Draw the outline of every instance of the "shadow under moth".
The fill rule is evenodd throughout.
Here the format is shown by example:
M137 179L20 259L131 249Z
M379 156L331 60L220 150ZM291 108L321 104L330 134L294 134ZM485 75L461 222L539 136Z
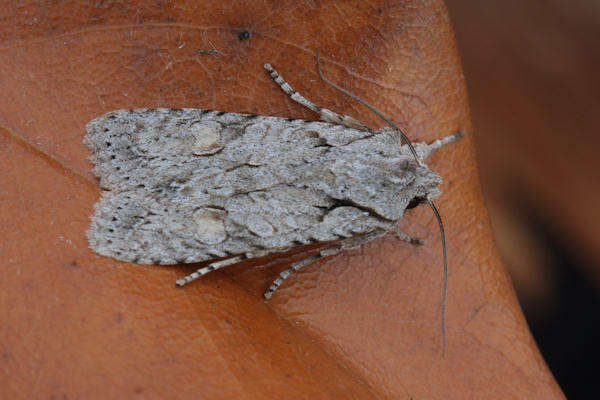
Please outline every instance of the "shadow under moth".
M104 190L91 218L91 226L87 234L92 249L102 255L133 263L162 265L200 262L220 259L175 282L181 286L211 271L251 258L284 251L297 246L318 242L327 243L316 254L293 264L278 277L264 294L267 300L289 275L319 258L357 247L388 233L411 243L422 242L398 230L398 224L405 210L424 202L429 203L439 221L444 253L444 281L442 301L442 339L445 348L444 313L447 270L445 242L442 222L432 200L440 194L441 177L422 162L431 152L463 135L459 132L432 143L411 143L403 132L369 105L328 80L319 72L325 81L364 104L383 118L391 126L375 131L355 119L315 105L290 87L270 65L264 67L285 92L294 100L319 114L323 122L197 109L141 109L112 111L89 122L84 142L89 146L95 174Z

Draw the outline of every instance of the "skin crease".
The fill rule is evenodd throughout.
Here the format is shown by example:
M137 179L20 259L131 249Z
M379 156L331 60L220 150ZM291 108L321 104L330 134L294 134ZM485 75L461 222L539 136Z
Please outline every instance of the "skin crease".
M128 398L143 395L149 398L267 398L411 398L415 399L512 398L563 398L533 341L495 249L479 188L466 91L448 15L442 2L340 2L278 4L269 2L100 4L73 1L67 14L61 5L7 5L1 29L0 77L4 95L0 112L0 162L2 261L1 277L0 388L9 398ZM387 235L360 248L320 260L288 279L268 303L261 295L277 274L316 249L310 247L277 257L246 261L210 275L180 290L171 283L199 266L145 267L98 256L88 246L85 236L93 206L101 193L82 141L87 121L110 110L143 107L189 107L317 120L316 115L292 102L274 84L261 67L269 61L292 85L316 103L355 118L375 129L384 125L374 114L321 82L315 67L314 47L319 47L326 76L370 102L403 129L414 142L429 142L464 128L467 137L434 153L428 165L443 176L442 194L436 203L445 223L448 247L447 349L442 360L439 326L442 257L437 223L429 208L419 206L407 212L400 229L427 241L418 248ZM244 29L251 34L242 41L237 35ZM215 48L217 55L197 51Z

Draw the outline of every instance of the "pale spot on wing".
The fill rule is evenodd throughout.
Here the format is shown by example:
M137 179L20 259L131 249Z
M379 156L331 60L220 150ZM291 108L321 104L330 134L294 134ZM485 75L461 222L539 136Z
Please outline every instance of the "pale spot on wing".
M223 242L226 238L226 230L223 222L218 214L202 209L195 212L192 218L196 225L196 239L207 244L217 244Z
M193 125L190 129L190 133L195 139L192 152L197 155L201 155L212 154L219 150L222 146L220 142L221 138L221 131L222 127L219 123L212 121L207 121Z

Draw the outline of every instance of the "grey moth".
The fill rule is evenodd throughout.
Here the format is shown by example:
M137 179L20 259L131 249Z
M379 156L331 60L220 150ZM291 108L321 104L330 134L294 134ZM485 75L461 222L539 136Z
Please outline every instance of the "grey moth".
M421 242L398 230L397 226L406 209L422 202L429 202L438 216L431 200L440 194L441 177L422 163L432 151L461 137L460 132L431 143L400 144L400 137L407 138L394 126L374 131L352 118L316 105L294 91L268 63L265 68L291 98L319 114L323 122L197 109L139 109L111 111L89 122L84 142L91 150L93 169L103 191L91 218L91 226L87 234L91 248L102 255L134 263L163 265L200 262L219 259L176 282L183 285L207 273L245 259L288 250L294 247L317 242L327 243L318 253L292 265L277 278L264 294L268 299L287 276L318 258L363 245L377 237L390 233L413 244Z

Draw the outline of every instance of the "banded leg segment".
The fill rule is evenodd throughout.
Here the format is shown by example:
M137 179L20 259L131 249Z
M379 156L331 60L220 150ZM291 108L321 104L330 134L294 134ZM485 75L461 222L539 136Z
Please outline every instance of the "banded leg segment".
M265 299L270 299L273 294L283 282L288 277L293 273L321 258L337 254L343 250L354 249L358 248L379 236L385 235L386 231L382 229L375 229L375 230L356 236L343 239L338 243L321 249L318 254L311 256L292 264L289 268L281 272L279 277L275 280L264 294Z
M319 114L323 121L345 126L351 128L362 130L370 130L367 126L359 121L349 116L338 114L328 109L318 106L294 90L277 72L270 64L265 64L264 68L269 72L271 76L284 92L289 95L291 99Z
M268 289L264 294L265 299L270 299L273 294L288 276L305 266L320 258L320 253L306 258L302 260L292 264L291 267L281 272L279 277L275 279Z
M283 282L283 281L293 273L310 264L318 259L326 256L335 254L342 250L342 248L339 244L322 250L316 255L310 256L304 259L294 263L287 269L281 272L279 277L272 283L268 289L264 294L265 299L270 299L273 294Z
M240 262L246 258L245 256L238 256L211 263L207 266L199 269L191 274L183 278L176 281L176 284L181 287L186 284L195 280L208 273L227 266Z

